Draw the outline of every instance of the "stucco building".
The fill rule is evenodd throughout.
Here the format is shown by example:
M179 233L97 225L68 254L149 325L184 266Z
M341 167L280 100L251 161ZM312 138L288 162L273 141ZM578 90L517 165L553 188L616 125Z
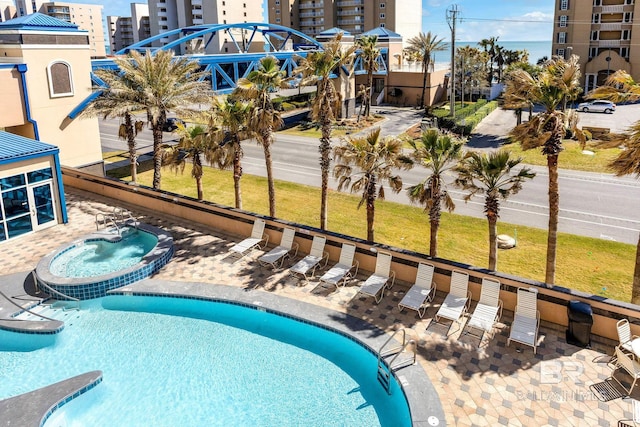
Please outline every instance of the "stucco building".
M111 53L114 53L122 49L147 38L151 35L150 30L149 9L147 4L137 3L131 3L131 16L127 17L121 16L107 16L107 22L109 42Z
M88 34L76 25L37 13L17 18L0 24L0 85L3 95L3 101L0 105L0 127L10 133L52 144L60 148L60 160L63 165L87 169L99 174L104 173L98 123L97 119L81 119L71 120L66 116L92 93L90 48Z
M152 36L158 35L170 30L204 24L228 24L254 22L263 22L263 0L149 0L150 31ZM237 52L229 34L217 34L210 40L195 40L191 45L182 47L185 51L180 53L206 53L211 54L231 52ZM250 38L252 34L245 32L235 32L232 37L241 45L243 41ZM170 36L159 40L154 45L161 46L173 40ZM257 47L259 43L251 44ZM254 38L254 42L259 40Z
M422 20L422 0L272 0L268 0L268 16L269 22L296 29L308 35L315 36L333 27L338 27L354 35L360 34L378 27L382 27L402 35L405 41L421 32Z
M630 73L636 81L640 78L640 31L634 29L640 16L640 4L634 0L556 0L555 4L552 52L556 55L567 58L572 54L579 55L583 79L583 86L585 93L602 84L609 74L621 69Z
M53 1L55 2L49 2L38 0L16 0L17 16L23 16L39 12L61 20L75 24L81 29L87 31L89 38L91 52L91 56L95 58L106 57L105 36L103 22L103 5L98 5Z

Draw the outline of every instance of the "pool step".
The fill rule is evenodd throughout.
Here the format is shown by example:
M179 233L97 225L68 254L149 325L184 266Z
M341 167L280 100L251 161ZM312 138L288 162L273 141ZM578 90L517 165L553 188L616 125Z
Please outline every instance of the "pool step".
M52 301L48 301L47 303L42 303L33 307L27 311L21 313L14 319L25 320L40 321L47 320L39 316L40 315L50 319L59 320L65 322L77 317L79 314L79 310L69 310L59 306L55 306L56 301ZM57 301L58 302L64 302L62 301Z

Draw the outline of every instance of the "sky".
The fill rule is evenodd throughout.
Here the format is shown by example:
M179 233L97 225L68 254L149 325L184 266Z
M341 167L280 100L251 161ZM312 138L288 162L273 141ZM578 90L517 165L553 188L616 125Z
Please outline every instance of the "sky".
M423 32L429 31L446 41L450 40L451 32L446 21L446 12L453 4L457 5L459 12L459 19L456 30L456 41L478 41L485 38L498 37L500 41L550 41L552 37L552 28L554 0L423 0ZM113 15L130 16L130 3L134 0L111 0L107 2L103 0L70 0L76 3L104 4L104 16ZM140 3L145 0L135 0Z
M446 21L447 11L453 5L457 5L459 21L456 25L456 41L479 41L486 38L498 37L500 41L552 41L553 21L555 0L457 0L453 1L441 0L423 0L423 32L430 31L446 41L451 41L451 31Z

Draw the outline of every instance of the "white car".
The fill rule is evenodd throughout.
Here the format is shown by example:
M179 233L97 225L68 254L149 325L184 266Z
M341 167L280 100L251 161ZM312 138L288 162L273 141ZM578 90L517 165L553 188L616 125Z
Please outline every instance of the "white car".
M605 100L594 100L592 101L586 102L578 104L577 110L583 112L603 112L608 114L614 112L617 106L613 102Z

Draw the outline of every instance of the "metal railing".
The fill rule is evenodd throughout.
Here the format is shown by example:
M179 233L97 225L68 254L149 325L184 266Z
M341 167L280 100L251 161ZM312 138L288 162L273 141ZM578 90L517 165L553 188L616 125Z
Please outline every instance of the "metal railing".
M387 393L391 395L390 383L391 385L391 376L394 371L403 366L408 366L416 363L416 344L415 340L407 340L406 329L402 328L395 331L380 348L378 352L378 361L377 378ZM385 348L398 333L402 333L402 340L400 346L385 350ZM397 357L404 352L409 345L413 346L412 357L408 359L396 362ZM393 354L395 356L387 363L384 358Z
M1 291L0 290L0 295L23 312L26 312L32 315L37 316L46 320L52 321L56 321L56 320L32 311L21 306L15 302L9 297ZM21 320L19 319L13 319L16 320Z
M58 291L52 288L45 282L39 279L35 270L33 270L32 273L36 289L43 287L48 293L53 294L60 297L65 300L77 304L76 310L80 310L80 300L77 298L69 296Z

